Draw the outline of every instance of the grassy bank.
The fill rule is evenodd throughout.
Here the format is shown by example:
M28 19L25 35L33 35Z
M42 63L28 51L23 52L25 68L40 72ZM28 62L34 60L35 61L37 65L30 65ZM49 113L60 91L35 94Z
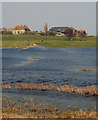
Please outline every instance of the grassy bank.
M87 39L81 40L80 37L76 37L72 40L74 41L70 41L66 36L43 36L27 35L3 35L2 38L2 48L26 48L28 46L32 46L34 44L41 45L39 46L52 47L59 47L66 48L70 47L68 48L75 47L96 47L96 37L94 36L87 36ZM42 41L43 39L43 43Z

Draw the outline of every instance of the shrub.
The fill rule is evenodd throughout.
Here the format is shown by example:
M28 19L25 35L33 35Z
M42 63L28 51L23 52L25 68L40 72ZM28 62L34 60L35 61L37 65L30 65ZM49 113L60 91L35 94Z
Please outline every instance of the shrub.
M4 35L9 35L13 33L10 31L2 31L1 33Z
M48 31L48 35L55 36L55 33L52 31Z
M40 35L44 36L45 35L44 32L41 32Z

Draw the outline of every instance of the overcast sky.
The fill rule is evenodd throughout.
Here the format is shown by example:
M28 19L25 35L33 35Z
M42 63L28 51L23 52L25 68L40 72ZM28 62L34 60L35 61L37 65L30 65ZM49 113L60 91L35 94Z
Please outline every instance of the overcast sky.
M2 5L2 21L3 25L2 26L6 28L13 28L17 25L19 25L23 24L28 25L31 30L39 30L37 31L43 30L43 26L46 21L48 24L48 28L50 28L54 26L66 26L73 27L77 29L82 29L86 30L89 35L95 35L96 33L96 3L94 2L60 2L38 2L3 2Z

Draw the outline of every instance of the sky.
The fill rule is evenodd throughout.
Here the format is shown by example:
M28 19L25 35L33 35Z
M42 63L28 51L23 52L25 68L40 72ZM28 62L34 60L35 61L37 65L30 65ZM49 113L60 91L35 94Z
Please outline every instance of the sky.
M43 27L45 23L47 23L49 29L52 27L73 27L76 29L83 29L87 31L88 35L96 35L96 2L3 2L2 5L2 27L9 28L13 28L17 25L28 25L29 28L34 31L43 31Z

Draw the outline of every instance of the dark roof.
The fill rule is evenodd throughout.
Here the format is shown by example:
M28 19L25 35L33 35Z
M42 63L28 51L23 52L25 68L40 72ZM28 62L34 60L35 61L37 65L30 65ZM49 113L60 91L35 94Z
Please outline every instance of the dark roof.
M49 31L60 32L64 33L66 28L68 27L53 27L49 29Z

